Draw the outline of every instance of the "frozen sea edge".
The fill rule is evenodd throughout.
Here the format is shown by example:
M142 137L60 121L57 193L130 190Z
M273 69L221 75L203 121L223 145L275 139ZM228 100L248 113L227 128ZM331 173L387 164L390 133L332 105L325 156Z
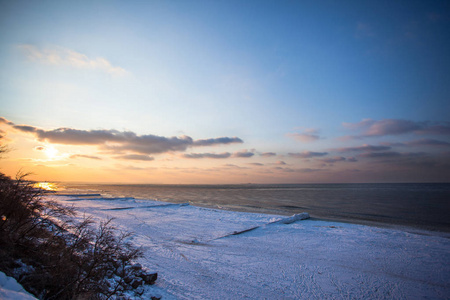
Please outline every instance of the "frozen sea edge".
M415 232L389 228L384 228L346 223L307 219L305 215L290 220L284 216L230 211L192 206L188 204L172 204L156 201L127 198L103 198L97 195L84 196L80 195L64 196L50 195L49 198L74 207L80 212L79 217L85 214L99 220L113 216L115 224L119 229L133 232L133 242L143 250L145 255L139 262L147 268L160 274L155 285L147 287L142 299L160 295L164 299L375 299L448 299L450 295L450 240L448 236L422 231Z

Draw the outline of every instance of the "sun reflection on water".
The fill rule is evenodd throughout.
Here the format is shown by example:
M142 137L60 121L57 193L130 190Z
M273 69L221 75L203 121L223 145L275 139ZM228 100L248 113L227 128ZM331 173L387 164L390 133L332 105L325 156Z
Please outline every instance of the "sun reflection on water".
M33 185L34 188L37 188L48 191L57 191L58 189L57 185L53 183L49 182L38 182Z

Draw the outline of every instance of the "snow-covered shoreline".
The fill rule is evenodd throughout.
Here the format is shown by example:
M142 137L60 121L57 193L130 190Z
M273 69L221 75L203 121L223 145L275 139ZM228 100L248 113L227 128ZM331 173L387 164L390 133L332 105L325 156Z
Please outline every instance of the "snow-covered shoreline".
M273 222L286 217L282 216L229 211L153 201L128 198L110 199L91 197L47 196L47 197L75 207L81 217L85 214L99 221L112 216L115 224L120 230L133 231L133 242L144 250L144 256L139 262L147 269L160 273L155 286L149 286L143 296L156 295L168 299L325 299L368 299L415 299L420 298L443 299L450 297L450 286L448 280L450 276L450 239L434 234L419 234L402 230L319 220L303 220L287 224ZM238 235L231 234L254 227L258 228Z

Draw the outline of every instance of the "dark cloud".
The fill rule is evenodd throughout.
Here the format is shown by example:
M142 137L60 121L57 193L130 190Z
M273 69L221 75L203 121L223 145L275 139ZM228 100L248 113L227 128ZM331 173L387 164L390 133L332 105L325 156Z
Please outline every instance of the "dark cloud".
M427 121L423 122L419 122L415 121L398 119L386 119L378 120L366 119L356 123L344 123L343 126L353 130L362 131L362 134L353 137L357 138L377 136L396 135L406 134L410 133L421 134L444 135L450 135L450 122L431 122Z
M282 171L282 172L291 173L295 172L295 170L291 168L275 167L274 169Z
M188 147L192 145L193 141L190 137L186 136L176 137L170 137L170 138L152 135L146 135L138 136L133 133L127 133L127 137L116 145L104 144L102 147L103 149L112 151L118 153L125 151L130 151L141 154L155 154L173 151L185 151Z
M365 132L365 135L370 136L396 135L403 134L415 131L423 128L424 124L406 120L385 119L378 121L374 121Z
M316 172L323 171L326 169L321 169L305 168L301 168L295 169L291 168L275 167L272 169L277 170L284 172L291 173L297 172L295 173L311 173Z
M404 143L411 146L431 146L446 147L450 146L450 143L448 142L432 139L421 139L417 140L411 141Z
M243 143L243 140L237 137L219 137L221 138L216 138L204 139L196 140L193 142L193 146L210 146L220 144L242 143Z
M380 151L386 151L391 149L391 147L389 146L384 145L380 146L377 146L365 144L364 145L356 147L345 147L341 148L333 149L333 151L342 152L361 152L366 151L364 152L371 151L369 152Z
M301 168L296 170L301 173L308 173L317 172L324 171L324 169L319 169L305 168Z
M76 154L75 154L70 156L71 159L83 158L97 160L101 160L103 159L97 156L88 155Z
M442 124L440 125L429 126L417 131L418 134L422 134L439 135L450 135L450 122L448 122L443 125Z
M304 158L320 157L325 156L329 153L325 152L318 152L304 151L300 153L288 153L289 156L297 158L301 158L306 159Z
M426 155L424 152L407 152L405 153L393 151L386 151L384 152L379 152L363 153L359 155L359 157L370 158L413 158L422 157Z
M247 158L251 157L255 154L254 153L247 150L244 150L232 153L227 152L221 153L194 153L184 154L182 157L195 159L210 158L220 159L232 157L241 158Z
M37 130L37 128L32 126L24 125L14 125L13 128L16 128L14 129L24 132L26 132L30 133L38 131Z
M276 153L272 152L263 152L265 153L261 153L258 155L265 157L272 157L277 155Z
M264 166L264 164L262 163L248 163L248 165L260 166Z
M236 137L224 137L198 140L194 141L190 136L167 137L152 135L137 135L136 133L128 131L106 130L81 130L70 128L60 128L52 130L44 130L36 127L25 125L17 125L1 117L0 122L7 124L19 131L35 135L39 141L59 144L74 145L92 145L119 154L123 152L133 152L136 154L152 154L163 153L173 151L185 151L188 147L218 145L220 144L241 143L244 141Z
M334 163L342 161L346 161L347 159L344 157L334 157L330 158L318 159L320 161L326 163Z
M230 154L232 153L226 152L222 153L195 153L185 154L182 156L186 158L197 159L208 158L221 159L228 158L232 155Z
M151 161L155 160L154 159L153 157L147 155L133 154L130 154L126 155L122 155L114 157L117 159L128 160Z
M45 150L46 148L43 146L36 146L34 149L34 150L41 151Z
M247 150L243 150L241 151L240 151L233 153L233 157L242 158L248 158L254 156L254 153Z
M225 164L224 166L225 168L240 169L246 169L246 170L250 168L238 166L233 164Z

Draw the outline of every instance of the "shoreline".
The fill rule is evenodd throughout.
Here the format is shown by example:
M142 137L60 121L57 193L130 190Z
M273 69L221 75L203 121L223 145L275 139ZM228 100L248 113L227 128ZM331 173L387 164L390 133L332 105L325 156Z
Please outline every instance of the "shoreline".
M307 211L314 219L353 223L380 227L399 228L406 231L428 231L443 235L450 234L450 223L447 218L448 208L445 204L445 193L450 192L450 184L433 184L431 190L428 186L409 184L407 188L393 184L325 184L319 185L315 184L251 185L135 185L123 184L119 185L109 184L73 184L60 182L56 187L58 191L54 194L73 193L105 198L131 198L168 203L189 203L196 206L231 211L282 215L287 216ZM365 187L372 186L371 190Z
M237 207L238 206L203 205L196 203L189 203L190 205L205 208L221 210L233 212L240 212L260 214L270 215L289 216L299 213L305 212L310 215L310 220L342 223L360 225L404 231L405 232L423 235L436 236L442 237L450 239L450 227L448 231L444 231L439 228L432 226L408 224L399 222L398 223L390 222L385 222L373 220L353 218L320 216L309 212L310 211L303 211L289 212L289 211L254 207L245 206ZM173 203L168 201L154 200L156 201L168 203ZM148 200L146 199L138 199L141 200Z
M368 226L372 227L393 229L396 230L424 235L438 236L450 239L450 228L446 231L438 227L430 225L420 225L397 221L398 222L389 222L385 221L351 217L328 216L315 214L307 210L294 210L290 211L285 209L275 209L245 205L238 206L234 205L205 204L188 201L189 205L197 207L227 211L232 212L240 212L260 214L270 215L289 216L300 213L307 212L310 216L310 220L325 221ZM125 198L131 198L143 201L154 201L171 204L180 204L185 202L177 202L152 199L129 197L122 197ZM81 195L79 194L69 194L54 192L48 192L48 195L63 196L74 195ZM101 193L90 193L88 194L82 194L83 197L94 197L98 196L104 198Z
M145 293L160 294L166 299L238 299L242 298L257 299L264 295L273 299L289 298L298 299L352 298L359 299L368 298L387 299L392 298L407 299L418 295L438 299L450 292L445 280L450 270L447 264L449 236L442 237L442 233L382 224L321 218L313 215L310 219L287 224L275 222L281 216L292 213L270 210L218 206L175 203L167 201L131 198L75 197L64 196L55 200L72 206L98 222L105 218L113 218L116 227L133 233L132 242L143 248L144 256L137 262L161 275L155 285L149 288Z

